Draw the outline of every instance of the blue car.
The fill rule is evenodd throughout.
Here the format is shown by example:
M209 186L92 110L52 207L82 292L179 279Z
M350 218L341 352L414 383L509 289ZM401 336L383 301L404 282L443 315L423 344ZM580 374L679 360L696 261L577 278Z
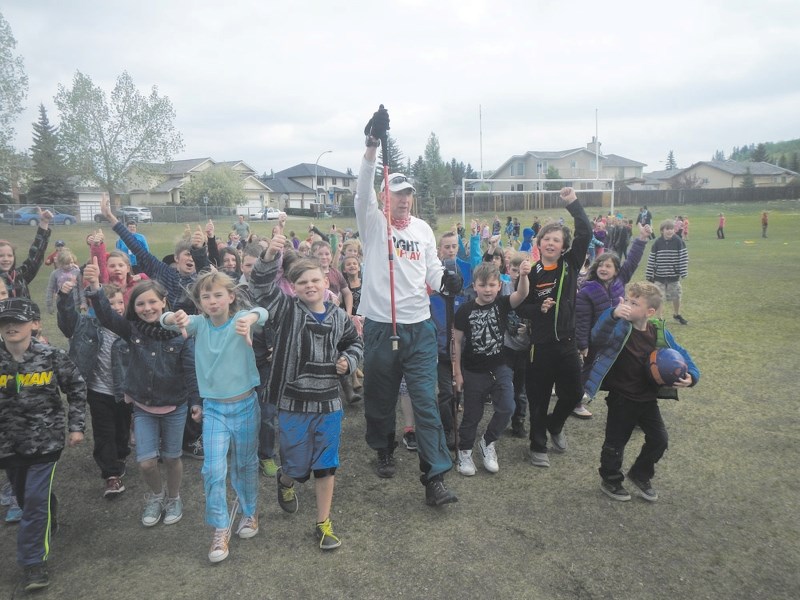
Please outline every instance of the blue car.
M6 213L2 216L4 221L13 225L28 225L38 227L39 223L39 216L36 206L23 206ZM72 214L60 212L50 207L50 211L53 215L52 225L71 225L77 222L76 217Z

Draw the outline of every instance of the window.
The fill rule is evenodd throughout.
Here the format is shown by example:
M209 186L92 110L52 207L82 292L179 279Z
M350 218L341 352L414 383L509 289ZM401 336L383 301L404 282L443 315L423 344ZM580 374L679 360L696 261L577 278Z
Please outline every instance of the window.
M317 176L316 186L324 186L324 176Z
M537 175L539 175L546 174L548 169L548 165L547 161L537 161Z
M331 186L332 185L337 185L337 178L333 177L335 178L332 178Z
M517 184L517 191L523 191L524 187L523 184Z
M521 162L512 163L511 168L511 176L525 176L525 163L520 161Z

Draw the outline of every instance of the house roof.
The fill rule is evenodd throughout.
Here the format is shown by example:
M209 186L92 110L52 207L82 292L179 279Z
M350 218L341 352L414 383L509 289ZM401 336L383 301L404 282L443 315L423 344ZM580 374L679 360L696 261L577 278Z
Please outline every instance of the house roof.
M766 162L742 162L729 160L723 161L701 161L688 168L693 168L701 165L705 165L733 175L745 175L748 167L752 176L763 176L789 174L795 176L799 174L795 172Z
M280 177L276 175L273 177L261 180L269 190L275 193L284 193L288 194L293 193L309 194L314 195L315 193L313 189L286 177Z
M173 190L182 186L184 181L184 177L172 177L154 187L147 190L151 193L167 193Z
M256 172L250 165L245 162L241 160L236 160L234 161L230 161L216 162L212 168L226 167L233 169L238 166L242 166L246 169L239 171L248 174L255 174Z
M314 177L316 168L316 175L324 177L335 177L340 178L355 179L355 176L322 166L311 163L301 163L278 172L273 175L276 177L297 178L306 177Z
M677 169L661 170L641 174L645 180L659 181L663 181L679 175L687 169L683 169Z
M208 161L214 164L214 162L209 156L204 158L189 159L174 161L164 164L155 164L154 166L158 167L164 175L182 175L197 168L199 166Z
M646 164L613 154L604 155L603 167L644 167Z

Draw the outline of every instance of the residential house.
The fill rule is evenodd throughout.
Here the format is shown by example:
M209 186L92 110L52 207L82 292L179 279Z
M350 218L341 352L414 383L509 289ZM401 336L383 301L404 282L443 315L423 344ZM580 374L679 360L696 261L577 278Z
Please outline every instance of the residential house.
M355 187L355 175L345 173L316 164L306 163L302 163L275 173L270 177L263 180L266 186L281 199L279 206L282 209L298 209L305 210L312 209L312 204L319 204L329 206L339 206L343 196L354 193Z
M700 161L676 173L669 179L673 182L680 173L690 179L696 179L700 187L709 189L730 188L736 188L741 187L749 170L755 187L782 186L789 183L799 175L795 172L766 162L741 162L730 160L722 161Z
M600 165L599 179L627 180L640 178L645 164L614 154L604 155L600 150L601 144L594 139L584 147L558 151L529 151L522 155L515 155L508 159L495 171L489 180L523 180L540 179L545 180L548 171L551 167L557 169L561 179L598 179L598 158ZM495 185L495 191L525 191L539 189L538 183L528 181L512 182L499 183L500 189ZM596 184L592 181L582 181L575 184L576 189L596 189Z

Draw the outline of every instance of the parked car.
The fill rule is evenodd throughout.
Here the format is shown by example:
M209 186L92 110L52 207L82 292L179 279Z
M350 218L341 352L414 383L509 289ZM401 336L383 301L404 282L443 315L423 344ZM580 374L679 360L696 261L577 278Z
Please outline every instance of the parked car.
M6 222L15 225L28 225L38 227L40 218L36 206L22 206L4 214L2 219ZM50 224L57 225L71 225L77 223L77 218L71 214L61 212L52 208L44 207L40 208L47 209L53 214L53 219Z
M286 216L286 213L275 208L271 207L267 207L255 214L252 218L256 220L273 220L281 218Z
M146 207L126 206L122 206L118 212L118 218L124 222L131 220L137 222L142 222L147 223L152 222L152 214L150 208Z

